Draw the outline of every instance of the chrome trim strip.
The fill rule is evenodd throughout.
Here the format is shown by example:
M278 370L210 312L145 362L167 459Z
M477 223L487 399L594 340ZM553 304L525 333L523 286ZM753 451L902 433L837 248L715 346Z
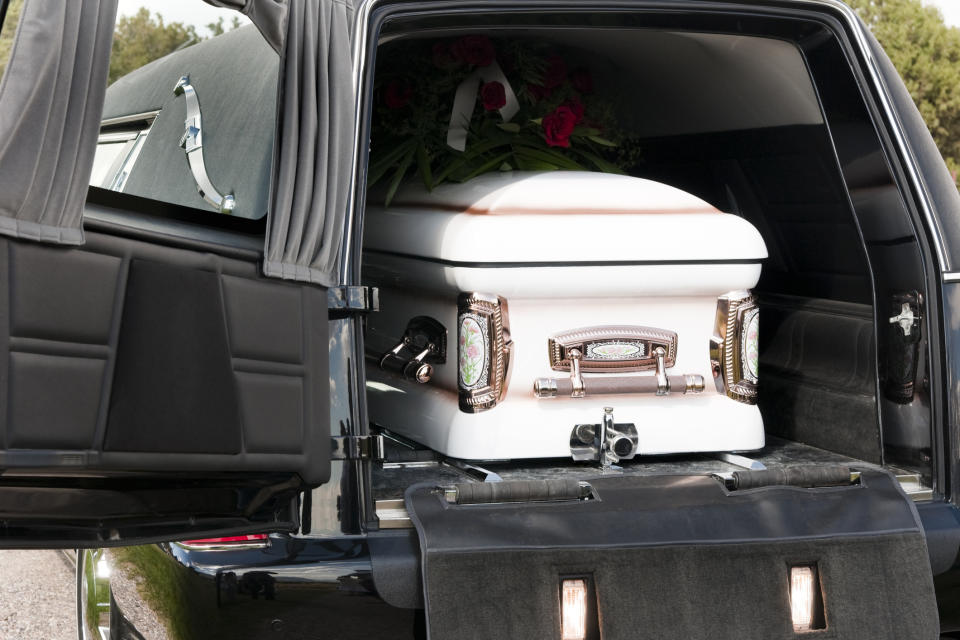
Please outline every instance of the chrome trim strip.
M101 128L142 121L152 124L152 122L160 112L158 109L153 111L149 111L133 114L105 119L101 121Z
M216 208L219 212L229 214L235 209L235 197L231 194L221 195L213 185L208 175L204 164L201 113L197 94L190 82L189 75L184 75L178 81L174 89L174 96L184 95L186 102L185 132L180 141L180 145L184 150L200 196L207 202Z
M147 136L152 128L152 122L149 128L139 133L134 141L133 145L112 181L109 188L116 191L123 192L125 187L126 182L144 146Z
M945 283L960 282L960 272L955 271L953 272L943 272L943 282Z
M259 549L267 547L269 543L267 539L261 542L255 541L235 543L190 544L186 542L178 541L172 543L186 550L197 551L223 551L246 550Z
M106 144L124 142L135 140L141 133L135 129L130 131L126 131L102 133L98 136L97 144Z

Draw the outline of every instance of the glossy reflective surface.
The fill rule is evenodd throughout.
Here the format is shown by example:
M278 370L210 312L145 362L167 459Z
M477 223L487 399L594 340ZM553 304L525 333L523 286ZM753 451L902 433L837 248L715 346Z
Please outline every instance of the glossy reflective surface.
M414 638L415 611L390 607L375 595L367 546L363 538L323 541L271 536L269 545L258 550L220 551L194 551L170 544L113 549L105 552L111 568L116 623L126 629L125 637L160 638L172 640L270 638L286 639L325 638Z

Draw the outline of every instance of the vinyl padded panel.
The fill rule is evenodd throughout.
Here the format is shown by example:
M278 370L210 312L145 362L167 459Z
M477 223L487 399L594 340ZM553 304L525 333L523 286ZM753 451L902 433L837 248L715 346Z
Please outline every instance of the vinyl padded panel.
M271 283L255 281L251 279L223 276L223 285L232 355L236 358L241 358L298 364L303 362L303 333L301 293L299 288L279 286Z
M99 359L67 357L14 352L10 356L10 416L8 430L8 446L12 448L33 448L86 449L91 448L99 410L105 361Z
M299 453L303 442L302 424L304 395L302 379L297 377L238 372L236 376L240 395L244 429L244 445L247 452L270 453Z
M226 326L218 273L140 260L131 263L120 333L104 450L111 451L218 453L239 453L241 449L240 419L226 332Z
M79 250L51 249L34 245L25 245L10 243L11 288L10 292L11 336L35 338L78 343L107 344L112 323L113 303L122 262L120 258Z

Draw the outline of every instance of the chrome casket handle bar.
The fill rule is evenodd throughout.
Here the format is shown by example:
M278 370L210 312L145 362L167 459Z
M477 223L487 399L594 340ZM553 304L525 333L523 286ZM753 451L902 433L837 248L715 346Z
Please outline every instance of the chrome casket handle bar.
M639 376L605 375L587 378L582 376L580 362L582 355L578 349L570 349L567 354L571 362L571 375L566 378L538 378L534 384L534 393L537 398L545 399L559 396L581 398L590 395L631 394L651 394L663 396L673 393L701 393L704 388L703 376L690 374L675 376L666 376L666 349L660 345L653 349L656 365L655 376Z
M534 392L537 397L542 399L558 397L579 397L616 394L649 394L656 395L699 393L704 390L704 378L700 375L675 375L666 377L666 393L664 393L657 378L652 376L640 376L632 377L607 375L609 376L586 377L582 378L583 396L574 394L574 384L570 378L538 378L534 384Z

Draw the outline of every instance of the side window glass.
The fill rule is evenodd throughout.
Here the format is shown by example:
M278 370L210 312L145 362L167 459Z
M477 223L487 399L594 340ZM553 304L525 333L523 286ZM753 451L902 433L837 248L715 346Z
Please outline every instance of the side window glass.
M10 56L21 12L24 4L24 0L9 0L6 2L0 0L0 82L1 82Z
M176 205L254 219L265 216L272 163L279 57L246 17L232 10L215 8L199 0L120 0L111 56L109 83L90 185Z

